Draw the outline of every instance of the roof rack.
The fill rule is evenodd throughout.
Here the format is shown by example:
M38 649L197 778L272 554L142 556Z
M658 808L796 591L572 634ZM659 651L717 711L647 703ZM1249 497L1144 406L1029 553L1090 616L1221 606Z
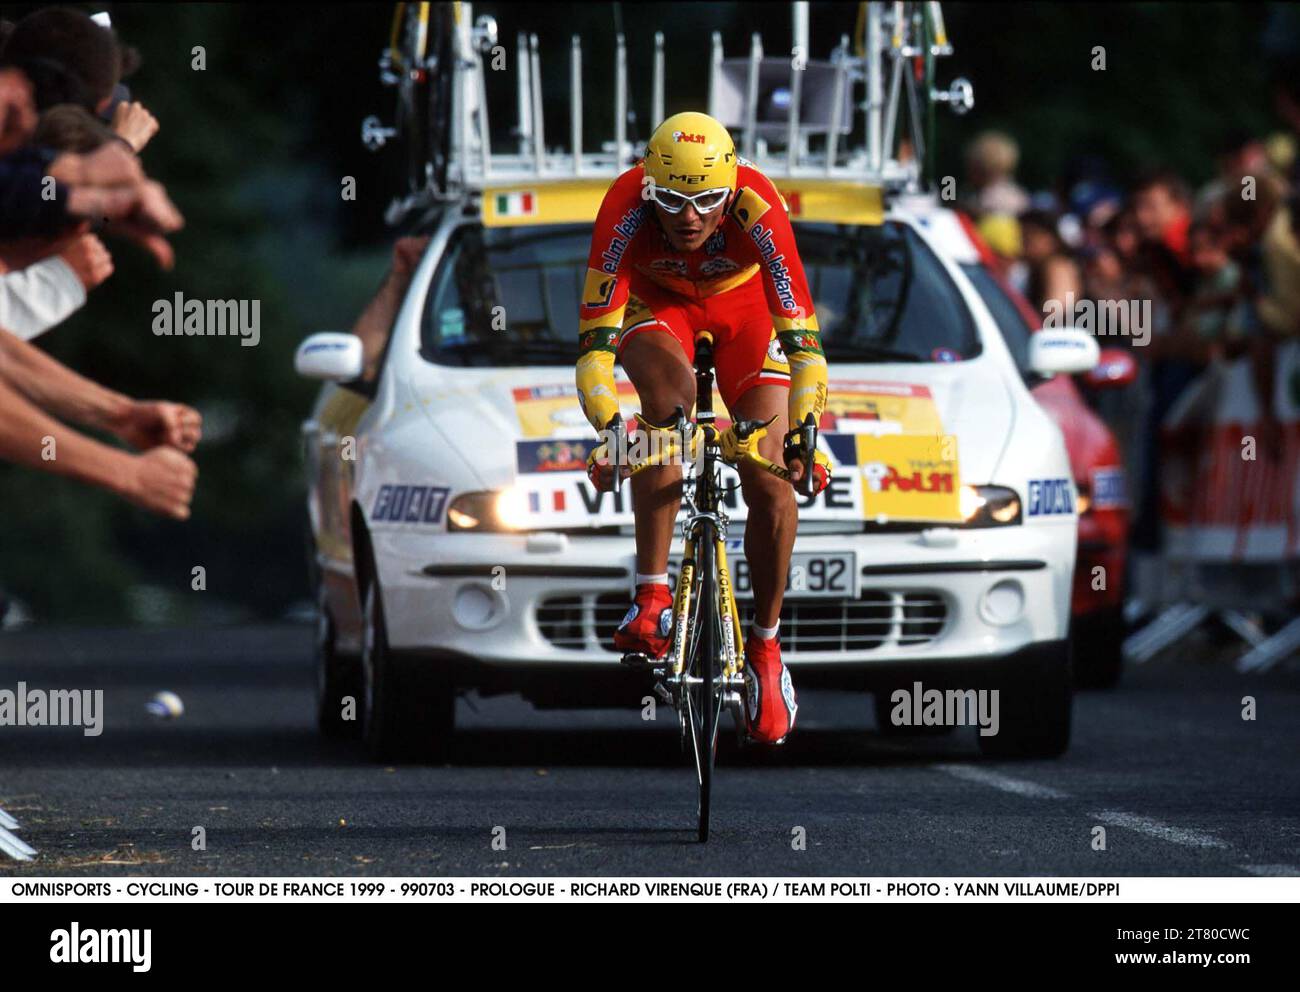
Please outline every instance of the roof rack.
M931 178L934 142L934 109L941 102L960 115L974 106L971 83L957 78L945 92L934 88L935 60L952 53L939 2L862 2L852 41L845 33L827 60L808 58L808 2L792 3L794 43L790 55L766 56L761 36L754 33L747 57L725 58L720 33L712 36L708 95L708 111L734 131L744 155L774 179L826 179L878 185L886 192L915 191ZM613 178L634 163L642 146L628 134L629 107L626 38L616 35L613 99L615 134L597 150L584 149L582 138L584 103L581 38L573 35L569 53L569 147L548 146L543 122L540 58L536 35L517 34L514 61L516 102L513 150L492 147L484 64L503 55L494 19L484 14L474 22L471 3L452 3L452 57L429 71L451 73L450 134L444 183L437 189L431 175L427 188L390 207L390 217L441 201L470 199L490 188ZM655 32L650 121L659 122L664 116L665 53L663 32ZM378 121L367 119L372 135ZM899 121L906 114L906 136Z

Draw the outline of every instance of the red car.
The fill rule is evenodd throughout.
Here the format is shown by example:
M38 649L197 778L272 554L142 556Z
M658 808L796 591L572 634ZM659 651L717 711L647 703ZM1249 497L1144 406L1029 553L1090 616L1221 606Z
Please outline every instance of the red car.
M1071 376L1061 375L1035 381L1028 369L1027 355L1029 336L1042 327L1042 319L1025 298L997 274L996 258L966 215L932 205L917 210L918 218L948 257L964 272L991 312L1014 358L1030 382L1031 392L1063 431L1080 502L1077 558L1072 597L1072 632L1075 678L1079 686L1110 687L1118 682L1122 668L1122 644L1125 633L1122 612L1129 515L1122 456L1112 431L1085 402ZM1137 365L1127 350L1102 348L1099 366L1084 377L1092 388L1117 388L1133 382Z

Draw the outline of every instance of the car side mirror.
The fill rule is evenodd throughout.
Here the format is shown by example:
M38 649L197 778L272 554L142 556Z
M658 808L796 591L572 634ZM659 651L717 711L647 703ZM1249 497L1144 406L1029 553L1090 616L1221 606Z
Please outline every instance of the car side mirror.
M1133 356L1127 349L1117 348L1100 349L1099 362L1095 368L1085 373L1082 378L1087 385L1095 389L1120 388L1131 384L1135 381L1137 373L1137 364Z
M1043 329L1031 335L1028 348L1028 363L1032 371L1043 376L1050 376L1061 373L1072 374L1091 371L1098 363L1100 356L1100 349L1094 337L1087 332L1071 329Z
M360 338L351 334L335 332L319 332L309 336L300 344L295 355L294 364L297 374L307 378L346 384L361 377L364 371L364 348Z

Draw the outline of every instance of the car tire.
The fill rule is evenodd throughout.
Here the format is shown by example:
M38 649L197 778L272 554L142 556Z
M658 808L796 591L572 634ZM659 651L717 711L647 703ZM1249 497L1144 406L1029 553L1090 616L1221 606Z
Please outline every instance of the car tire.
M1069 640L1033 649L995 687L1001 689L998 732L992 736L977 735L980 748L986 756L1004 758L1051 758L1061 756L1068 748L1070 739L1073 692Z
M392 652L388 642L382 594L373 565L363 598L363 650L362 654L364 739L367 752L374 761L434 762L446 757L454 727L455 685L436 660L400 658Z
M890 698L893 692L900 688L911 688L903 685L896 685L875 692L873 702L878 732L884 737L893 738L941 737L949 734L956 728L947 725L925 726L895 725L890 717L895 705Z
M1072 627L1071 633L1075 685L1080 688L1107 689L1113 688L1120 682L1123 668L1123 645L1125 638L1125 629L1121 610L1117 608L1084 615Z
M317 719L320 732L329 739L355 740L360 738L362 727L362 682L361 661L359 657L342 654L337 650L337 633L332 614L322 594L319 605L315 647L315 662L317 693ZM353 718L345 719L345 710L349 696L352 704L347 710Z

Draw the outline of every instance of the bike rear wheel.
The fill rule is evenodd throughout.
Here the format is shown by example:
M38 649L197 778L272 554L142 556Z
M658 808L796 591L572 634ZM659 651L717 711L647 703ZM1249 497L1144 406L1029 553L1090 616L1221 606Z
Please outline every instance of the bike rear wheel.
M715 537L713 525L707 521L702 524L696 543L695 561L698 586L694 599L691 651L686 663L687 687L687 718L697 772L698 794L698 838L701 843L708 841L710 826L711 790L723 696L719 682L718 656L721 646L719 634L715 569Z

